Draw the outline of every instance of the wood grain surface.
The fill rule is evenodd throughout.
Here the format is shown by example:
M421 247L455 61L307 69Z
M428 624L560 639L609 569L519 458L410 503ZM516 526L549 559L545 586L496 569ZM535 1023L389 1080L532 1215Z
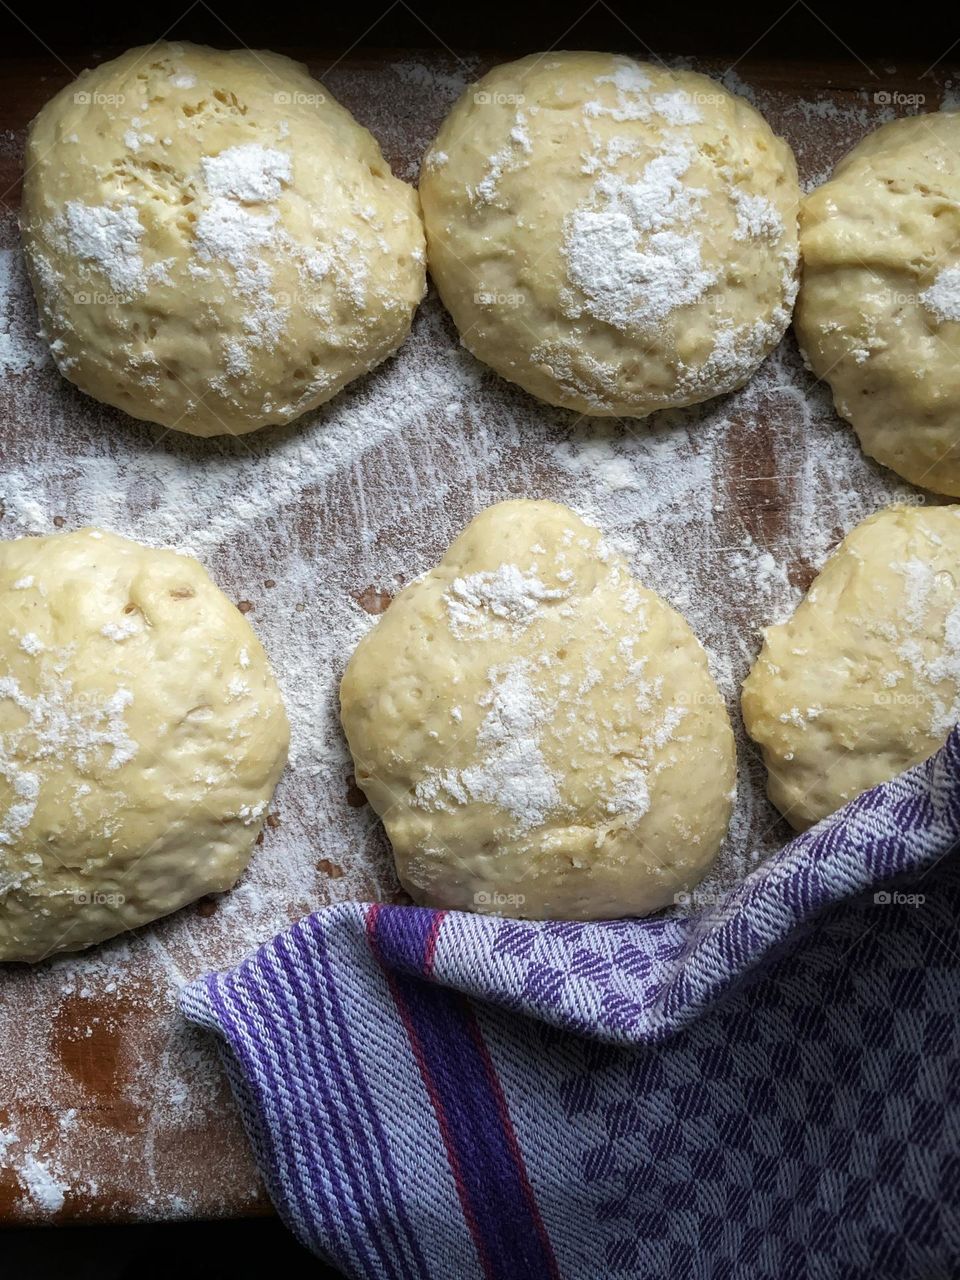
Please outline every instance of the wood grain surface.
M265 883L252 915L244 889L199 903L121 943L89 955L0 970L0 1221L117 1221L250 1214L268 1206L211 1044L184 1025L176 1006L179 985L206 970L234 962L290 919L344 896L397 897L383 840L338 751L287 780L253 869L286 854L291 833L310 850L305 872ZM523 494L574 500L587 481L554 463L551 436L583 427L480 372L476 401L446 415L437 397L402 404L371 447L332 458L322 480L249 517L268 531L247 537L241 521L211 558L213 574L233 599L246 603L272 654L271 635L318 618L305 642L319 644L323 626L308 585L290 618L275 616L284 555L295 542L318 573L315 589L328 608L380 613L401 581L423 570L473 511L501 497ZM705 639L719 647L728 628L746 637L732 669L740 678L761 619L741 602L750 592L732 569L743 546L770 550L794 589L805 586L821 553L806 546L798 513L813 510L826 544L842 535L849 512L865 512L906 486L860 458L854 441L801 368L789 336L770 392L725 397L721 418L692 414L645 429L635 424L616 445L636 469L669 432L686 433L693 461L708 431L716 464L696 517L707 529L694 556L681 538L672 556L697 590L709 592L718 630ZM149 456L165 467L198 468L206 455L223 466L247 459L213 444L172 440L88 401L49 370L30 368L0 383L0 537L78 525L98 513L85 500L72 460L91 451L142 450L139 485ZM791 141L807 184L818 181L853 143L884 120L911 109L895 96L923 95L923 110L937 110L954 74L946 63L933 75L885 64L741 61L729 87L746 86L774 127ZM389 51L337 59L315 51L283 50L298 55L377 136L396 172L413 179L422 151L463 83L499 57ZM32 116L93 54L0 60L0 249L14 249L24 128ZM455 351L457 339L434 301L419 321L409 359L435 345ZM821 432L842 455L842 507L829 474L810 457L810 432ZM769 847L786 834L759 799L752 820ZM618 513L620 497L611 492L594 505L644 540L642 522ZM124 532L156 501L131 491ZM26 474L46 477L38 494L10 493ZM363 387L343 400L362 430ZM307 427L295 423L269 448L289 447ZM658 551L649 583L659 589L665 553ZM757 796L763 780L754 760L746 762ZM721 73L724 65L698 62L697 69ZM804 485L823 485L823 504ZM323 414L308 429L323 432Z

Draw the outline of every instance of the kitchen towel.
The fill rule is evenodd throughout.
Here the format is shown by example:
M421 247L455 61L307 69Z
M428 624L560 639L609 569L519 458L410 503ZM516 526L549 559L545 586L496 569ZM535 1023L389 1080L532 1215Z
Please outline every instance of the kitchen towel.
M184 989L186 1016L215 1032L266 1184L279 1213L303 1243L352 1277L398 1280L605 1280L619 1277L679 1280L949 1280L960 1275L960 862L960 729L935 757L862 796L788 845L718 900L669 918L588 923L534 922L399 906L343 903L301 920L228 973L210 974Z

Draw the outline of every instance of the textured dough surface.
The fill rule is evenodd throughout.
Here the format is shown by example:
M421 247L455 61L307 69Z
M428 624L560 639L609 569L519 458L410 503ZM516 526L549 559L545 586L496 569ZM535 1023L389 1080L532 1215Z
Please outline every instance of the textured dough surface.
M763 648L743 687L742 705L747 731L763 748L770 798L797 829L804 829L865 791L934 754L960 717L960 505L931 508L892 506L856 526L833 553L788 622L765 629Z
M798 340L813 371L830 384L837 411L852 424L866 453L913 483L954 496L960 495L960 164L960 112L942 112L901 119L882 126L856 146L836 168L831 179L808 196L801 206L802 284L795 317Z
M653 912L700 879L716 854L728 824L735 781L734 743L726 709L711 676L704 651L683 618L633 578L624 560L605 546L598 531L558 504L520 500L494 505L475 518L432 571L403 590L356 649L341 683L342 719L361 785L388 830L403 885L421 903L536 918L611 918Z
M163 43L134 50L81 75L43 108L31 127L26 152L22 219L24 248L45 331L60 371L86 393L138 417L201 436L244 433L266 424L287 422L326 400L398 348L425 289L424 240L417 193L392 175L376 141L300 64L273 53Z
M283 704L263 649L246 620L194 559L90 528L63 535L0 542L0 960L37 960L57 950L76 950L169 913L204 894L231 888L246 865L286 758L288 728Z
M565 52L531 56L496 68L462 95L425 158L420 184L431 273L469 351L540 399L591 415L644 416L660 408L692 404L743 385L788 326L796 290L798 182L793 154L752 106L707 77L606 54Z

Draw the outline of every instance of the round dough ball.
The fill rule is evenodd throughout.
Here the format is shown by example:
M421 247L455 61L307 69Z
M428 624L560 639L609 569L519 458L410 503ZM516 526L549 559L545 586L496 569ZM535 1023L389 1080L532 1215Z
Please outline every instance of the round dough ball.
M163 43L134 50L81 75L43 108L31 127L27 144L22 219L24 249L45 332L60 371L86 393L138 417L200 436L245 433L267 424L286 423L323 402L399 348L425 289L424 242L416 191L392 176L375 139L299 64L273 53Z
M851 422L866 453L913 483L950 495L960 495L960 166L960 113L943 112L901 119L883 126L863 140L836 168L831 179L804 200L801 211L802 283L794 324L801 347L813 371L830 384L838 413Z
M599 533L566 508L549 502L511 501L489 508L473 520L434 569L402 591L358 647L341 682L342 717L359 784L386 826L404 888L421 904L533 918L607 918L646 914L664 906L700 879L717 852L729 821L735 783L735 749L725 706L709 672L705 653L683 618L633 578L624 560L605 546Z
M247 622L194 559L90 528L68 534L0 542L0 592L5 618L0 633L0 960L38 960L55 951L76 950L169 913L202 895L231 888L246 865L286 758L289 726L265 653Z
M891 506L856 526L831 556L788 622L766 628L761 652L743 687L742 704L747 732L762 746L770 798L794 827L801 830L836 810L849 800L934 754L960 717L960 506L929 508Z
M732 390L744 383L779 341L789 323L796 288L798 183L793 153L749 104L709 78L606 54L566 52L531 56L494 69L459 98L425 159L420 184L431 273L469 351L542 400L592 415L642 417L665 407L689 405Z

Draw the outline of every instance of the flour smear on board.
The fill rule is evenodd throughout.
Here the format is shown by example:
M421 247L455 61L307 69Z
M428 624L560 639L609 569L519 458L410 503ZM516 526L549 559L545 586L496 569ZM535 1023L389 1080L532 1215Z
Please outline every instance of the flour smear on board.
M763 770L743 734L736 706L738 688L759 646L758 627L785 618L832 545L860 519L894 499L917 500L915 492L867 460L801 364L789 337L744 390L697 409L660 414L651 424L591 422L541 404L500 380L464 352L435 297L428 298L400 355L300 422L232 440L199 440L139 424L80 395L59 378L35 333L36 321L11 222L0 223L0 411L16 428L4 434L0 532L5 538L91 524L197 555L231 599L244 603L281 682L292 724L291 766L278 790L266 834L239 886L226 896L83 954L10 975L2 991L18 1031L0 1042L0 1078L6 1095L19 1095L25 1059L31 1064L31 1090L54 1098L72 1086L53 1050L52 1031L65 1008L75 1041L114 1034L123 1047L124 1097L140 1118L138 1163L123 1165L141 1214L187 1215L210 1201L174 1196L181 1136L234 1123L210 1046L176 1020L176 990L200 971L233 963L288 922L325 902L391 896L396 887L381 828L349 784L350 764L338 723L337 689L344 662L375 618L368 610L432 564L475 512L501 499L524 496L564 501L600 526L643 582L683 612L706 647L737 727L740 775L734 824L704 895L734 882L783 841L786 832L763 795ZM329 87L375 131L398 174L413 178L423 150L476 64L427 66L409 58L389 68L339 72ZM53 1136L45 1147L18 1131L16 1106L0 1135L2 1159L16 1168L26 1207L54 1213L67 1194L103 1192L90 1168L129 1160L128 1140L68 1108L51 1118ZM822 179L843 151L883 118L867 101L792 103L751 95L796 148L805 183ZM452 602L457 625L468 634L478 603L496 601L507 633L544 591L541 582L493 576L464 582ZM239 156L229 171L207 175L237 196L283 183L283 157L259 175ZM250 1197L252 1170L225 1160L211 1170L216 1196ZM119 269L135 271L139 242L132 220L103 232L126 235L129 251ZM140 1060L123 1026L132 1019L160 1047Z

